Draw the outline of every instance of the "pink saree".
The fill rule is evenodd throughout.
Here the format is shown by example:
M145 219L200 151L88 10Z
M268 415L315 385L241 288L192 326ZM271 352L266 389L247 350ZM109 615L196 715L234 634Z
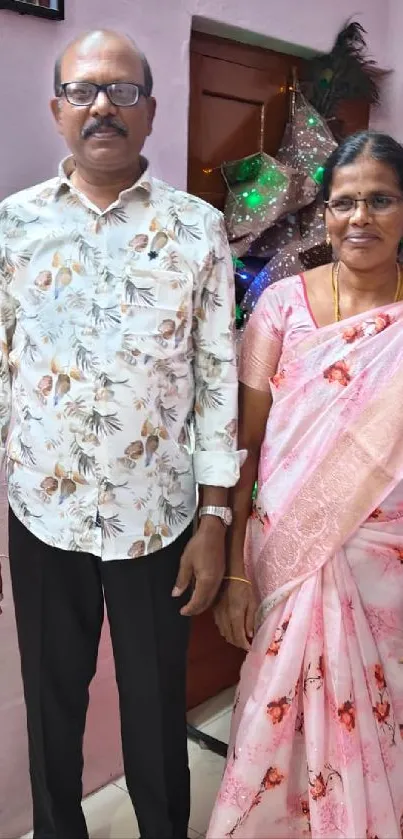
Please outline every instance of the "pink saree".
M403 303L394 304L324 328L315 327L301 278L290 278L263 293L245 334L241 365L241 380L252 388L272 390L273 402L260 459L256 506L249 523L246 544L246 566L260 604L257 633L243 669L235 703L227 765L207 836L211 839L300 839L304 836L355 839L397 839L403 832L403 487Z

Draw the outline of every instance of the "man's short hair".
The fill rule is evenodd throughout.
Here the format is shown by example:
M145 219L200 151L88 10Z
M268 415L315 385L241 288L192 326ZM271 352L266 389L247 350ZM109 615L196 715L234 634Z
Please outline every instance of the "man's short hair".
M145 94L148 98L152 95L153 89L153 77L150 65L146 56L142 53L140 53L141 62L143 67L144 79ZM60 96L62 92L62 77L61 73L63 60L66 50L56 59L54 70L54 92L56 97ZM133 44L135 46L134 41Z

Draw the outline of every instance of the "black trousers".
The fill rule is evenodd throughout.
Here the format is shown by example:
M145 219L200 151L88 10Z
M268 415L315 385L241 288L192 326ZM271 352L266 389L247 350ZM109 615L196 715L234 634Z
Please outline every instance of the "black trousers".
M48 546L32 535L10 511L9 518L9 554L27 715L35 839L86 839L88 834L81 806L83 757L82 750L90 683L95 673L105 600L110 626L119 694L123 753L127 786L137 817L142 839L186 839L190 802L186 723L186 663L189 621L179 615L179 609L185 600L174 600L171 595L182 552L191 534L191 527L173 544L157 553L140 559L103 562L92 555L65 551Z

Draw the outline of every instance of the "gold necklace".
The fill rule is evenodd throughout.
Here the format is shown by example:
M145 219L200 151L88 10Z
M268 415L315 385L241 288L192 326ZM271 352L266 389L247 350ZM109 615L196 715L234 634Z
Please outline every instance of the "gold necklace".
M334 321L338 323L341 319L340 308L339 279L340 267L340 262L332 264L332 288L333 294L334 316ZM400 301L402 297L403 283L403 274L400 263L396 263L397 275L397 283L395 296L393 302L395 303Z

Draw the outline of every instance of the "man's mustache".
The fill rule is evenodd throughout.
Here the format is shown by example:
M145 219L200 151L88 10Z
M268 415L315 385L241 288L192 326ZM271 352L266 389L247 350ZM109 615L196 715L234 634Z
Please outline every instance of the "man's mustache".
M128 133L127 128L118 121L110 117L103 118L94 119L83 128L81 133L82 139L87 139L104 128L109 128L114 130L121 136L127 136Z

